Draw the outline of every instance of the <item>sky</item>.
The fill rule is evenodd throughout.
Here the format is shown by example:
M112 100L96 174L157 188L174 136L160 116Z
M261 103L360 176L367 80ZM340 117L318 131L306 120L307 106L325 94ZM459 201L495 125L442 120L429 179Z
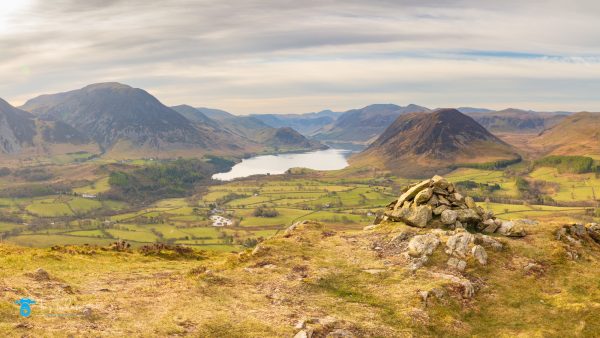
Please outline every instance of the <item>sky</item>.
M498 109L510 107L551 111L600 111L600 2L595 0L498 1L476 0L320 0L238 0L160 0L0 0L0 97L17 106L38 95L78 89L92 83L116 81L147 90L167 105L185 104L223 109L236 114L265 113L301 113L328 109L342 111L375 103L418 104L432 108L468 106Z

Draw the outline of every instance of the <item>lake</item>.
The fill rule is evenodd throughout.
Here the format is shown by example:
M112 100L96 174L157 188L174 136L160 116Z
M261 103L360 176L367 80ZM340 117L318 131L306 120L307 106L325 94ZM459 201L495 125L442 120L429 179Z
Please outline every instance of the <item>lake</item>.
M269 174L273 175L285 173L289 168L300 167L318 170L332 170L343 169L348 165L347 158L352 152L348 150L336 149L328 149L303 153L295 153L272 155L263 155L245 159L241 162L237 164L228 172L216 174L211 178L225 181L248 176L260 174Z

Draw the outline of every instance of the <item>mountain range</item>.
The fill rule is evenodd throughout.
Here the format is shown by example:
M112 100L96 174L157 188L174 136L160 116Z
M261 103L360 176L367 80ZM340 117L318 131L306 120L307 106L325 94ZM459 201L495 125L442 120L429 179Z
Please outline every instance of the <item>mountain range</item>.
M414 112L426 112L430 109L412 104L404 107L393 104L373 104L360 109L355 109L347 111L340 115L334 123L321 129L319 132L314 135L315 139L322 141L328 144L349 144L362 146L366 146L381 134L396 118L402 114Z
M305 135L311 136L318 132L325 127L333 124L343 113L341 112L334 112L330 110L324 110L316 113L296 114L263 114L251 115L266 124L270 126L278 128L281 127L289 127Z
M264 148L268 151L296 151L322 149L326 147L318 141L310 140L299 132L290 127L277 127L268 125L253 116L237 116L222 110L206 108L196 108L185 105L171 107L183 115L191 121L210 125L217 129L226 131L232 135L232 137L238 138L240 143L253 144Z
M466 113L491 132L496 133L537 133L560 122L569 113L545 113L510 108L505 110L495 111L472 111Z
M303 114L262 114L239 116L217 109L182 105L168 107L146 91L118 83L99 83L63 93L44 95L29 100L22 107L16 108L0 99L0 153L24 156L45 156L75 151L81 149L113 158L200 156L210 153L237 156L259 153L324 149L323 143L337 147L367 149L353 160L356 164L365 159L377 157L387 168L406 170L409 162L413 172L450 167L454 164L515 159L518 154L599 154L600 150L598 130L598 114L590 113L539 112L511 108L499 111L483 108L466 107L433 110L419 105L376 104L343 112L325 111Z
M283 147L287 150L309 150L322 148L321 144L311 141L294 131L271 127L251 117L238 117L219 110L199 109L184 105L169 108L146 91L118 83L99 83L63 93L44 95L29 100L21 108L14 108L4 101L0 102L0 140L2 153L20 153L27 147L41 146L45 151L33 152L39 155L46 153L57 153L52 144L88 145L96 147L95 151L111 158L195 156L211 153L239 156L249 153L270 152ZM33 141L37 133L43 137Z

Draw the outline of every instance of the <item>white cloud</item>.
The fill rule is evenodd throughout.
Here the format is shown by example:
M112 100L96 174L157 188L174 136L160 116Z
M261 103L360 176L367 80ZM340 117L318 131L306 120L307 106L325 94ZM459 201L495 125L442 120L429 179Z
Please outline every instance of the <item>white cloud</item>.
M0 83L0 96L18 104L35 95L78 88L93 82L118 81L147 89L166 103L218 107L237 113L270 112L303 112L324 108L345 109L377 102L416 103L432 106L480 105L496 107L515 106L542 109L600 110L600 99L595 98L600 86L600 31L596 26L600 5L593 1L415 1L343 1L339 0L317 1L204 1L176 0L154 1L85 1L63 0L39 1L9 11L1 6L0 25L9 23L11 29L0 29L0 78L11 80Z

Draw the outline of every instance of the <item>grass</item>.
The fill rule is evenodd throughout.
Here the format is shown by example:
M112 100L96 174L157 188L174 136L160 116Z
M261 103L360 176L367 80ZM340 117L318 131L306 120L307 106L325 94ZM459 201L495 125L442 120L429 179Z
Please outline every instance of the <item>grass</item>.
M20 224L10 223L4 222L0 222L0 232L10 231L11 230L24 227L24 225Z
M117 238L123 238L136 243L151 243L157 240L169 240L175 243L196 245L219 244L234 250L247 239L270 236L299 220L305 219L316 220L336 229L359 229L370 223L375 216L371 214L378 211L396 197L389 185L391 179L397 184L406 184L407 180L400 178L377 179L340 177L335 173L328 172L308 179L301 177L272 177L265 179L230 182L208 187L207 191L185 198L172 198L160 200L140 210L130 212L128 203L107 200L87 199L73 196L59 195L38 198L0 199L0 211L9 212L26 211L27 222L40 218L71 216L77 215L77 222L72 222L68 231L57 222L58 230L50 229L55 236L46 241L34 240L31 245L43 246L73 242L70 236L86 237L86 231L92 231L89 237L110 240L107 235ZM446 176L453 181L471 181L479 183L498 184L500 188L494 195L515 198L519 196L513 177L505 177L502 171L461 168ZM571 218L583 214L584 210L580 208L563 208L492 203L490 207L502 218L546 218L554 216ZM597 183L595 177L568 176L560 175L548 168L541 168L531 173L531 179L553 180L562 186L557 193L560 201L562 194L571 194L566 186L575 184L575 196L585 195ZM237 225L219 229L211 227L212 222L208 218L209 206L226 196L237 193L240 197L228 201L218 207L224 210L224 216L235 220ZM279 211L278 217L253 217L254 208L264 204ZM111 216L88 218L85 213L112 211ZM108 233L94 231L102 225L105 219L109 220ZM97 179L94 183L94 189L103 189L104 179ZM45 229L22 234L33 235L42 234L49 230ZM228 240L224 235L233 236Z
M35 215L42 217L53 217L68 216L73 215L73 211L68 204L61 202L56 202L52 199L47 199L45 200L37 200L32 203L26 207L27 211Z
M42 233L32 235L19 235L10 237L5 241L23 246L32 247L47 247L59 244L62 245L81 245L86 244L107 245L115 240L114 239L73 236L53 234L49 235Z
M132 231L113 229L108 229L110 230L105 230L117 239L128 240L126 241L147 242L151 243L157 240L157 236L149 231Z
M68 205L73 212L78 213L84 213L103 207L102 203L96 200L84 198L75 197L68 202Z
M91 237L104 237L104 234L99 230L78 230L80 231L76 231L68 232L68 235L74 236Z
M81 194L97 194L105 192L109 190L110 186L108 182L108 177L103 177L90 184L83 187L73 189L74 192Z
M558 201L569 202L585 200L588 201L600 198L600 178L597 178L594 173L580 174L559 174L557 169L553 168L539 168L530 173L529 177L536 180L547 181L557 184L559 187L557 191L550 195L554 200Z

